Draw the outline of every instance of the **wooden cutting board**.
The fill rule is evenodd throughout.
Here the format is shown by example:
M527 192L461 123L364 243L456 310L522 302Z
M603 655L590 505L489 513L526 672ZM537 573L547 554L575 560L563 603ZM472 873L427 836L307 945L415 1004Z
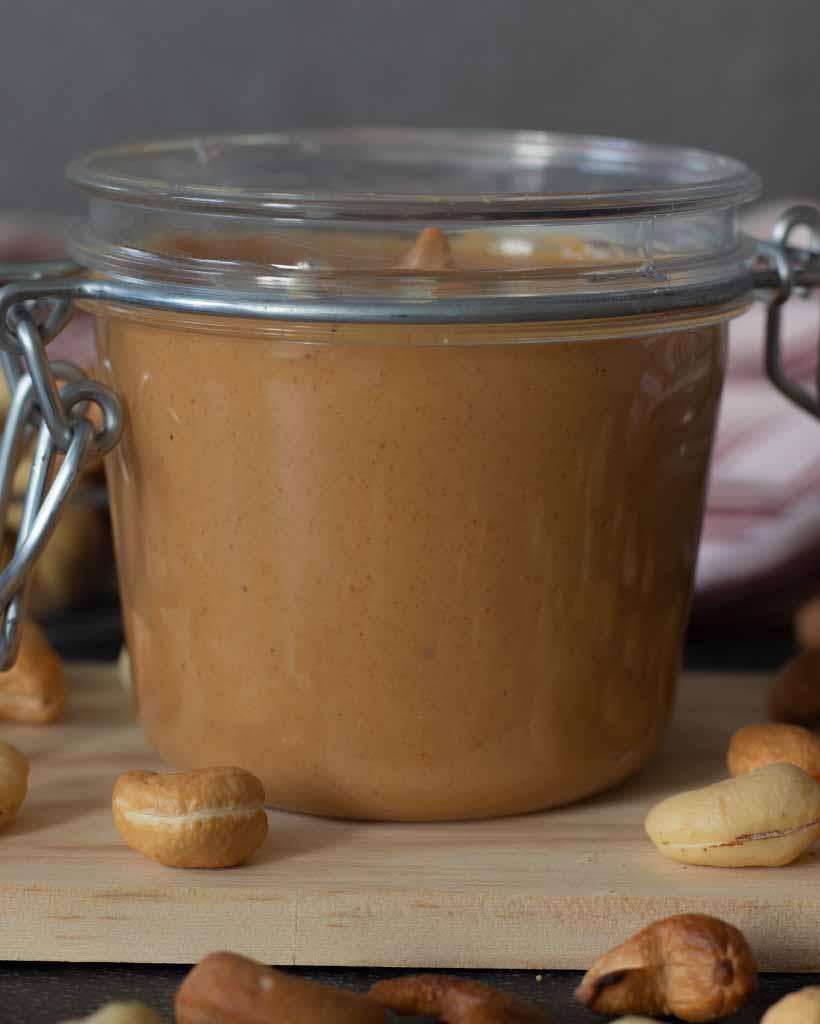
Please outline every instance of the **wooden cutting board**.
M114 780L123 769L161 767L132 722L129 699L111 668L87 667L76 671L71 716L64 724L48 727L0 726L0 735L26 753L32 761L29 797L17 817L0 835L0 959L188 963L215 949L229 948L273 964L538 968L584 968L600 953L655 917L685 911L711 912L736 924L746 932L764 970L820 970L820 862L815 851L785 869L725 870L682 866L660 857L643 834L642 821L647 809L663 795L723 778L725 747L734 728L761 718L766 682L762 677L698 675L683 679L678 712L663 755L635 781L613 792L566 809L503 820L431 825L361 824L271 812L269 840L248 865L228 871L188 871L163 868L128 850L115 831L108 806Z

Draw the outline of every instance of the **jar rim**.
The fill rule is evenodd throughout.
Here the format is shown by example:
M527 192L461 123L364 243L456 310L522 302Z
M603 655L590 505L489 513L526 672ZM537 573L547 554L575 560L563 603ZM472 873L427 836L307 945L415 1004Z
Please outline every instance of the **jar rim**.
M74 185L94 197L161 208L260 217L345 220L472 221L598 219L661 215L737 206L758 196L761 188L760 178L741 161L699 149L601 136L531 131L486 131L471 129L366 127L305 129L286 133L230 134L125 144L98 150L69 164L66 175Z

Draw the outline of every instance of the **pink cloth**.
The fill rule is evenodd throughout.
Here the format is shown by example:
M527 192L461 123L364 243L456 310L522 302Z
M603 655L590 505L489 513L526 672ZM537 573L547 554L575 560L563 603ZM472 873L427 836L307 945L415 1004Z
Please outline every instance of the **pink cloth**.
M9 262L67 257L68 252L66 234L68 225L66 219L55 215L0 211L0 260ZM64 358L75 362L86 369L92 368L94 361L92 323L89 315L82 311L78 311L56 339L48 346L51 359Z
M95 362L95 356L92 317L84 311L76 311L68 324L48 346L48 351L50 359L67 359L77 364L88 372L93 370Z
M696 611L739 602L747 606L796 585L804 587L820 572L820 423L791 403L768 382L763 367L765 309L760 302L731 326L729 368L721 411L697 573ZM783 310L784 361L790 375L813 391L820 332L820 305L815 294L807 299L793 297ZM767 238L777 214L791 204L784 201L758 208L746 219L745 228L751 234Z

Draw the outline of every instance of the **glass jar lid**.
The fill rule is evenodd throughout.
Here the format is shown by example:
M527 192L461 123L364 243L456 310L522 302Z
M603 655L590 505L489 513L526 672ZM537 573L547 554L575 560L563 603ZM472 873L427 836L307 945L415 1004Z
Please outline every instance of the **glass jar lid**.
M670 214L740 204L759 194L759 178L739 161L696 149L648 144L604 137L534 132L489 132L424 129L403 130L366 128L313 130L283 134L220 136L117 146L101 150L69 165L68 179L91 194L175 210L182 209L294 218L456 220L478 219L484 221Z
M218 294L250 303L265 295L269 315L303 319L521 320L622 315L733 302L746 293L755 247L737 231L737 208L759 193L759 178L740 162L699 150L598 137L531 132L486 132L433 129L324 129L277 135L222 136L111 147L71 164L68 177L89 195L89 219L73 245L77 260L106 277Z

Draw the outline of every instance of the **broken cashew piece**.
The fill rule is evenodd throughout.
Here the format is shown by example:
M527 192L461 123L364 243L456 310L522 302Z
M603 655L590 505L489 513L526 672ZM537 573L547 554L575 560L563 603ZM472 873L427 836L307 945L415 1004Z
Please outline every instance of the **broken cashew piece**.
M658 850L665 856L684 863L720 867L783 866L795 860L820 836L820 784L799 768L790 764L773 764L716 784L670 797L653 807L645 821L646 831Z
M401 262L401 267L405 269L431 270L454 269L455 263L447 237L443 231L436 227L428 227L421 231L412 248Z
M770 1007L761 1019L761 1024L820 1024L820 986L809 986L789 994Z
M261 845L267 834L268 824L264 806L264 786L254 775L237 767L213 767L185 773L160 774L147 771L130 771L120 776L114 788L112 806L116 827L131 848L166 866L212 868L231 867L245 860Z
M80 1020L68 1021L64 1024L165 1024L164 1020L152 1010L138 1002L113 1002L107 1004L92 1014Z
M598 959L586 974L574 995L584 1005L600 1014L639 1013L662 1016L673 1015L687 1022L707 1022L730 1016L757 988L757 970L754 958L744 936L735 928L715 917L686 913L656 921Z
M221 952L207 955L188 974L176 994L175 1008L177 1024L262 1024L266 1022L291 1022L325 1024L385 1024L386 1017L382 1009L364 996L332 988L270 968L245 957L230 953Z
M22 635L17 659L13 667L0 674L0 719L24 723L43 724L53 722L62 717L66 702L66 682L61 660L51 646L43 629L34 621L26 621L22 626Z
M4 826L13 818L26 797L27 791L29 767L27 759L15 748L0 739L0 827Z
M551 1017L539 1007L479 982L445 975L421 974L384 980L374 984L367 995L386 1008L404 1014L437 1017L446 1024L549 1024Z
M727 759L730 775L737 776L770 764L787 763L798 767L820 782L820 736L800 726L781 723L764 723L745 726L733 734L730 742Z

